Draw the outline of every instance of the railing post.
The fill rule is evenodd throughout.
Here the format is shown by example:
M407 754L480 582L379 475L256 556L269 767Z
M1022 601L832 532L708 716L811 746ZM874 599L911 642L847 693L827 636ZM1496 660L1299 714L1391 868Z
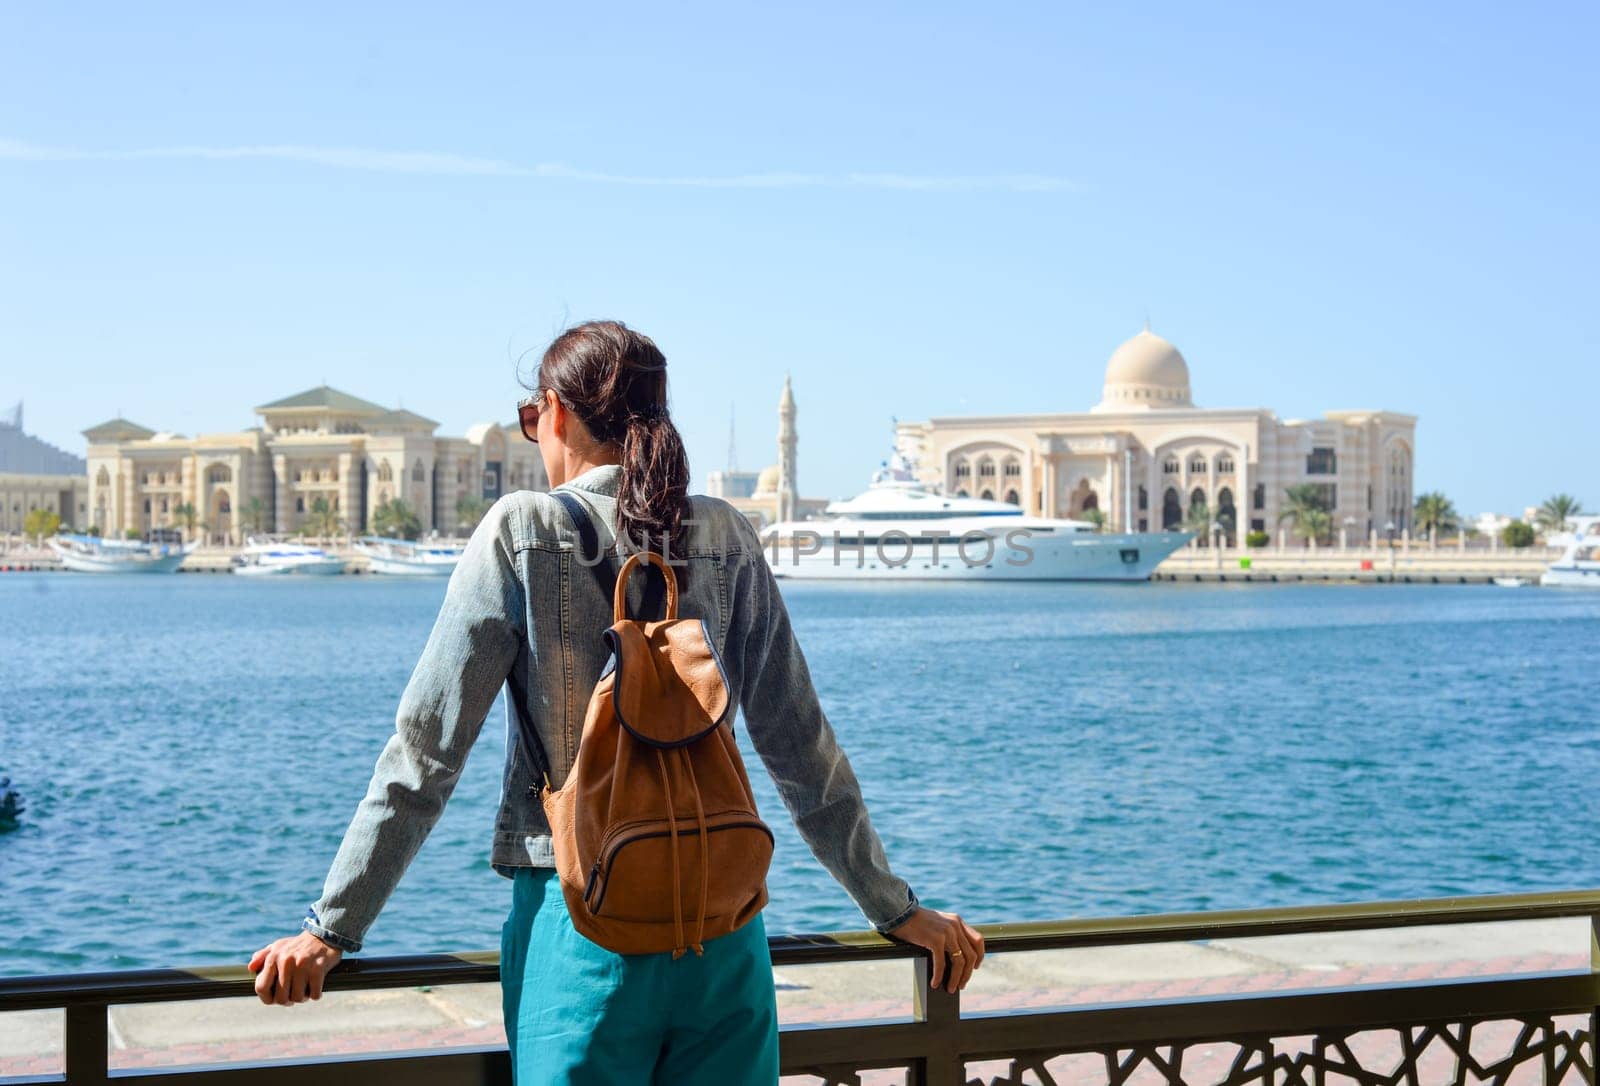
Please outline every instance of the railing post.
M960 995L931 987L931 955L923 954L914 959L913 980L913 1010L916 1020L923 1023L926 1040L920 1062L920 1073L915 1080L918 1086L962 1086L966 1081L964 1062L961 1057L959 1029L960 1019Z
M64 1028L65 1081L71 1086L100 1086L108 1082L108 1044L107 1005L103 1003L74 1004L65 1007Z

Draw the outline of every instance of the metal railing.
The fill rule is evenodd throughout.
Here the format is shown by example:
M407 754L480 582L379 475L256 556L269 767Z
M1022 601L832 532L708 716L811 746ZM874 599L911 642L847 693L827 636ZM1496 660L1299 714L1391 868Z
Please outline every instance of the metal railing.
M1001 1012L963 1012L961 996L929 989L927 955L868 932L771 938L774 967L915 958L909 1016L899 1019L783 1027L783 1073L814 1075L829 1086L859 1083L861 1073L894 1068L908 1085L951 1086L966 1083L971 1061L1000 1061L987 1080L999 1086L1035 1081L1051 1086L1124 1083L1139 1070L1170 1086L1189 1086L1184 1056L1203 1046L1213 1062L1202 1081L1228 1086L1252 1083L1321 1084L1331 1076L1359 1083L1594 1082L1596 1012L1600 1005L1600 890L984 926L989 954L1377 930L1432 925L1579 918L1587 920L1589 952L1567 967L1491 975L1398 979L1384 983L1094 1002ZM0 978L0 1012L47 1008L65 1009L65 1074L4 1081L90 1083L134 1078L147 1086L266 1084L284 1074L284 1061L141 1071L108 1070L108 1007L253 995L253 976L240 967ZM417 1054L387 1054L293 1062L295 1081L308 1084L510 1083L503 1046ZM327 991L364 990L498 982L497 953L347 959L328 976ZM1364 1068L1360 1037L1391 1034L1395 1058L1382 1057L1383 1071ZM1483 1054L1488 1032L1499 1037L1493 1056ZM1226 1060L1220 1075L1214 1066L1219 1046Z

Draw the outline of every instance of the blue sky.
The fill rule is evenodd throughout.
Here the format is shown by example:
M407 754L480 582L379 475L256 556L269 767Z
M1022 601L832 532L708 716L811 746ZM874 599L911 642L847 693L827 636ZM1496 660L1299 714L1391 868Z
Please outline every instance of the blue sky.
M770 463L782 374L795 378L805 494L853 493L888 449L891 416L1083 409L1097 401L1106 356L1147 318L1187 355L1198 404L1269 407L1289 418L1373 406L1419 414L1418 487L1444 489L1464 512L1514 510L1563 489L1597 508L1597 95L1595 7L1200 5L552 5L171 5L5 5L0 26L0 406L24 399L31 432L80 452L79 430L119 412L156 429L221 432L254 424L253 406L321 382L439 419L444 434L511 413L518 354L539 350L566 320L615 316L652 335L670 357L674 411L688 443L697 487L726 460L729 411L737 410L740 466Z

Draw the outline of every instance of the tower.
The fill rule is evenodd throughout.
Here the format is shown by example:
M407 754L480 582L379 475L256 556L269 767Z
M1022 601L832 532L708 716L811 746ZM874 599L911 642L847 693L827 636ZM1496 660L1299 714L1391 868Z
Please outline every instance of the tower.
M795 519L798 513L798 494L796 474L797 446L797 435L795 427L796 409L790 377L786 375L779 406L778 459L778 496L777 519L782 522Z

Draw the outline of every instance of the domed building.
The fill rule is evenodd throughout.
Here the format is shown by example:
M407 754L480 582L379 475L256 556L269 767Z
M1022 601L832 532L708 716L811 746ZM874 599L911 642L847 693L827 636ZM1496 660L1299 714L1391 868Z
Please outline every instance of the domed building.
M1314 484L1338 533L1353 541L1411 527L1416 416L1380 410L1333 411L1316 420L1284 420L1266 408L1205 408L1193 403L1189 364L1177 347L1147 327L1113 349L1105 366L1100 401L1086 412L992 416L952 416L897 424L897 449L915 463L921 480L948 493L1010 501L1039 516L1102 519L1112 531L1159 531L1197 523L1218 524L1230 544L1247 531L1275 531L1290 487Z

